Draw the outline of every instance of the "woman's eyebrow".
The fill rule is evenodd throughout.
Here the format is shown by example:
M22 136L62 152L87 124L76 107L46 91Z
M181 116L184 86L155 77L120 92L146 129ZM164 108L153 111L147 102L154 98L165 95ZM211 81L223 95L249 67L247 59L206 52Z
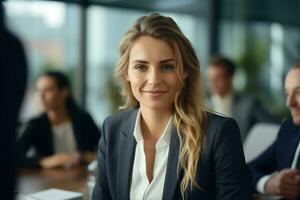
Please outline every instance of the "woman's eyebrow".
M138 60L133 60L132 62L140 63L144 63L147 64L148 62L147 61L136 59Z
M168 59L165 59L159 62L160 63L164 63L172 61L174 61L174 59L172 58Z
M176 59L171 58L169 59L165 59L160 61L159 63L164 63L173 61ZM147 64L148 62L144 60L136 59L138 60L134 60L131 62L139 63L143 63Z

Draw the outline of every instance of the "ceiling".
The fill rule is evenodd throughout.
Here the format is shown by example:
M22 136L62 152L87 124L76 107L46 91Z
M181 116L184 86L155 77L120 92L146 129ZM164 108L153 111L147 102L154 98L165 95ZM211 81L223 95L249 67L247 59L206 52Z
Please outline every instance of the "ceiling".
M300 0L54 0L57 1L71 3L75 3L88 6L91 5L99 5L104 6L148 11L155 12L163 11L189 14L203 16L208 16L212 10L217 11L218 19L241 20L250 21L274 22L296 26L300 26ZM10 2L14 0L6 0Z

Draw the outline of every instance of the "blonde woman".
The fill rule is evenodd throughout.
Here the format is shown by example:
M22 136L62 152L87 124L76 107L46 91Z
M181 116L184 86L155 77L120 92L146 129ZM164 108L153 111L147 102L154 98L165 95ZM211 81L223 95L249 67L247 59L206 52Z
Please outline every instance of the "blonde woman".
M141 17L129 28L120 45L120 57L116 70L116 74L121 80L123 84L123 94L127 99L125 107L129 108L106 119L103 126L103 134L99 144L98 159L98 173L92 199L97 200L103 199L124 200L128 199L135 200L144 200L199 199L246 200L251 199L251 191L250 187L251 175L245 163L238 126L234 120L215 115L207 111L203 103L203 94L201 86L199 62L190 43L172 19L158 14L153 14Z

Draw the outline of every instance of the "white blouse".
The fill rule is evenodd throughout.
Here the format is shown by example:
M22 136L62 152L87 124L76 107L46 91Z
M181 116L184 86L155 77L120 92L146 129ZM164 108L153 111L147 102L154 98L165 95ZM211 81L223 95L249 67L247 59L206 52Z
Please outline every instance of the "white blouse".
M134 130L133 134L135 138L137 143L135 151L135 155L133 167L131 187L130 190L130 200L157 200L162 199L163 192L166 172L168 157L171 134L172 124L172 118L171 116L167 124L163 133L157 142L155 147L156 151L153 172L153 178L150 184L146 173L146 161L144 149L144 141L142 136L141 127L141 114L139 109L137 116Z
M69 120L68 122L58 125L52 126L52 130L54 134L53 136L54 148L54 152L57 153L74 153L77 151L75 138L74 137L74 133L72 124Z

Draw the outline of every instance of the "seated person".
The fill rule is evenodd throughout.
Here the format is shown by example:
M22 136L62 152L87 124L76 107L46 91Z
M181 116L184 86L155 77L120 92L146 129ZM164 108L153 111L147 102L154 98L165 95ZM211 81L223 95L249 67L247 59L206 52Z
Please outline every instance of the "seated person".
M285 80L285 91L287 98L286 103L290 110L292 117L284 121L281 127L276 140L272 145L257 158L249 164L254 176L253 186L255 191L265 194L279 196L278 199L284 198L285 199L300 199L300 159L299 155L300 151L300 61L298 61L288 73Z
M207 110L203 102L203 96L199 62L191 43L183 34L174 20L170 17L155 13L139 17L128 30L122 39L120 46L120 56L116 70L116 75L122 83L122 93L127 100L125 105L126 109L107 118L104 123L97 157L98 165L96 183L92 195L92 200L121 200L125 199L138 200L180 199L191 200L252 200L250 183L252 176L245 162L238 126L234 120L216 115Z
M233 87L233 81L235 73L236 67L235 63L231 60L225 57L219 56L214 56L211 60L208 66L207 75L210 97L207 102L212 109L217 112L233 118L236 120L240 128L242 142L244 142L250 130L256 123L261 122L273 122L274 120L272 116L262 105L257 99L250 95L240 94L235 91Z
M17 141L17 145L19 160L21 167L37 167L50 168L62 166L71 166L79 164L81 162L89 162L95 158L95 150L97 146L100 135L100 132L96 125L89 114L79 109L72 98L70 92L70 87L69 82L66 76L59 72L47 72L40 76L37 82L37 89L40 96L41 102L45 112L39 116L29 121L29 122L24 132ZM32 146L36 150L34 157L27 157L26 154Z

